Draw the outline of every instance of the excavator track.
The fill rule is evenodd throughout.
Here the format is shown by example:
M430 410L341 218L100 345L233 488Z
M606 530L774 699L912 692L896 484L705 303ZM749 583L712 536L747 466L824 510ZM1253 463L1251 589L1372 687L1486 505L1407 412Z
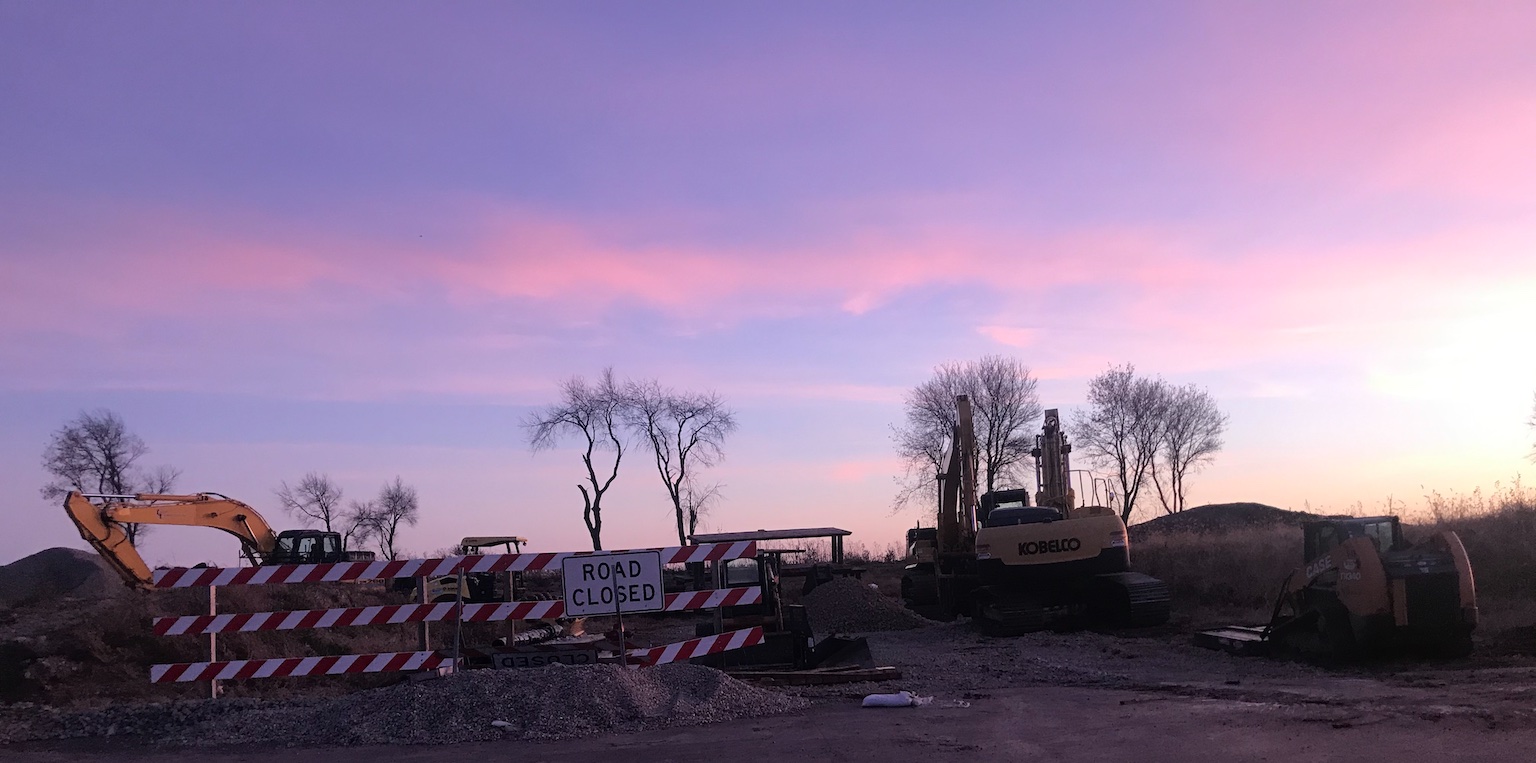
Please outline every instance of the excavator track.
M1013 636L1050 629L1073 629L1081 626L1086 609L1085 602L1052 601L1025 593L995 588L979 589L974 595L972 611L973 624L982 633L992 636Z
M1094 576L1083 586L1018 591L1000 587L978 588L973 595L972 617L977 628L988 635L1009 636L1044 630L1074 630L1084 628L1134 628L1153 627L1165 624L1170 616L1169 589L1164 581L1139 573L1113 573Z
M1170 618L1170 592L1166 582L1141 573L1125 572L1099 575L1091 581L1094 597L1090 605L1091 618L1094 626L1139 628L1161 626Z

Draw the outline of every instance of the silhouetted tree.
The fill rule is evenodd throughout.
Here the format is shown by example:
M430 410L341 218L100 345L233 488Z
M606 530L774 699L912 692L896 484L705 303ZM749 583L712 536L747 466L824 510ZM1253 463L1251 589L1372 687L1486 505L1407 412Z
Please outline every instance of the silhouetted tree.
M343 547L347 549L362 549L376 536L381 528L382 520L374 502L353 500L341 514L341 523L338 529L341 535Z
M1122 499L1121 514L1124 521L1128 521L1162 442L1167 401L1166 384L1159 380L1136 377L1133 365L1127 365L1111 368L1090 380L1088 387L1087 408L1078 412L1074 419L1073 433L1077 448L1095 462L1113 469Z
M737 426L734 416L716 393L679 392L663 387L655 380L625 384L623 411L628 424L641 436L641 441L653 454L656 467L674 508L676 529L680 545L686 545L697 520L696 515L708 495L717 492L709 489L689 495L697 470L717 464L723 457L724 440Z
M1186 478L1211 461L1224 445L1222 438L1229 418L1221 412L1210 393L1191 384L1182 387L1160 384L1160 392L1165 398L1162 409L1161 438L1158 449L1158 456L1152 463L1152 481L1165 512L1171 514L1186 509Z
M687 533L690 537L698 532L700 520L714 505L720 498L722 485L717 483L706 486L700 486L694 483L691 478L689 482L684 485L682 493L682 504L687 521Z
M399 551L397 544L398 534L401 525L415 526L419 519L418 495L414 487L406 486L398 476L392 483L387 483L381 490L377 498L369 504L362 505L362 519L368 524L367 533L378 541L381 553L386 559L393 560L397 558Z
M128 430L122 418L111 410L100 409L83 413L56 431L43 453L42 466L54 478L39 491L46 500L58 500L71 491L119 495L143 493L169 493L181 473L172 467L162 466L148 471L137 469L137 462L150 451L142 439ZM130 543L136 543L148 528L139 524L125 524L124 529Z
M933 377L907 393L905 423L892 427L896 450L908 469L895 503L899 506L930 489L957 420L956 397L962 395L970 396L979 452L979 472L988 491L1017 484L1022 480L1019 467L1026 463L1033 445L1032 426L1042 413L1036 389L1037 384L1028 367L1011 357L987 356L975 361L945 364L935 368Z
M328 532L334 531L333 524L339 524L342 518L343 507L342 502L343 490L327 475L312 472L307 474L293 487L284 482L274 491L283 509L306 525L316 521Z
M553 448L567 439L575 439L582 449L582 460L586 473L586 483L577 485L583 499L583 518L595 550L601 550L602 498L615 480L627 445L624 428L629 401L625 392L615 380L612 368L606 368L595 384L590 385L580 376L572 377L561 384L562 400L536 412L525 420L524 427L528 430L530 446L535 452ZM610 463L600 454L612 454Z

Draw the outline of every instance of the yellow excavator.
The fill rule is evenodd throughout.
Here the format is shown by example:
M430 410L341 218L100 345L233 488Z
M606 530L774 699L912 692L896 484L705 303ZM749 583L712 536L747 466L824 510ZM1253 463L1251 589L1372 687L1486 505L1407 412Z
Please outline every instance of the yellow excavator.
M254 565L321 563L374 560L373 552L345 550L339 533L316 530L294 530L275 532L256 510L241 502L216 493L203 493L183 495L149 494L115 495L72 492L65 497L64 508L84 539L118 572L131 588L153 588L152 573L125 531L124 524L147 524L207 527L223 530L241 540L243 555Z
M936 527L908 531L909 563L902 584L903 598L911 609L937 620L969 615L982 631L996 635L1010 635L1048 628L1103 627L1144 627L1164 624L1169 616L1169 589L1163 581L1130 570L1127 529L1115 510L1101 506L1078 506L1070 482L1070 445L1062 431L1057 409L1046 410L1043 430L1032 453L1036 462L1038 490L1032 507L1028 489L993 491L976 498L977 453L970 400L957 397L957 420L939 480L939 507Z

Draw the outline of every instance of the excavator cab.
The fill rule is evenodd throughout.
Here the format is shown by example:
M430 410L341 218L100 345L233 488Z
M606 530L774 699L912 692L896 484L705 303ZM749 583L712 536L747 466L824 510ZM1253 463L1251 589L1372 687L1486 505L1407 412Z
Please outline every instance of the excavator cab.
M343 550L341 539L338 533L319 530L289 530L278 533L275 547L263 560L263 564L311 564L349 561Z

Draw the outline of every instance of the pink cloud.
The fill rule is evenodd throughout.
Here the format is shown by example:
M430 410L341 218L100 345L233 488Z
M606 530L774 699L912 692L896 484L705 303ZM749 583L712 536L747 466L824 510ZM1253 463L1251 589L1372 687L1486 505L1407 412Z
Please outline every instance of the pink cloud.
M1436 4L1391 7L1387 12L1357 4L1321 23L1290 11L1214 6L1202 14L1208 34L1187 55L1157 63L1163 77L1179 77L1185 86L1173 90L1170 113L1186 119L1198 114L1194 131L1177 124L1159 125L1160 134L1199 140L1198 153L1226 172L1236 167L1255 180L1272 183L1308 182L1320 190L1364 195L1407 191L1437 198L1523 202L1535 189L1536 147L1529 138L1536 126L1536 70L1530 66L1531 30L1536 27L1536 7L1528 3L1488 3L1474 10Z
M977 326L977 332L1002 345L1017 348L1025 348L1035 343L1040 332L1035 329L995 325Z
M901 473L905 465L899 458L889 457L887 458L874 458L843 460L824 467L831 481L841 483L852 483L863 482L873 478L889 480L892 475Z

